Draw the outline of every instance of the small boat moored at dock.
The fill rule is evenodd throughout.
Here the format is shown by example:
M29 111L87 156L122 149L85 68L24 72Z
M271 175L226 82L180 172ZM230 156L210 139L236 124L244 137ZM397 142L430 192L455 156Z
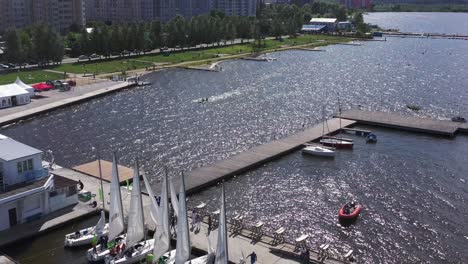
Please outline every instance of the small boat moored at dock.
M67 247L71 247L87 245L92 243L94 239L98 239L102 237L107 235L109 231L108 228L108 224L105 223L105 216L104 211L101 211L101 217L96 226L86 228L66 235L65 237L64 246Z
M465 123L466 121L466 119L460 116L456 116L455 118L454 116L451 120L454 122L456 122Z
M335 156L335 152L332 150L331 149L320 146L309 145L302 149L302 153L305 154L314 155L312 156L329 157L333 157Z
M331 147L335 147L337 149L352 149L353 147L353 142L346 141L338 139L326 138L320 140L320 143L325 146Z
M369 134L366 138L366 142L369 143L376 143L377 141L377 136L374 134L373 133Z

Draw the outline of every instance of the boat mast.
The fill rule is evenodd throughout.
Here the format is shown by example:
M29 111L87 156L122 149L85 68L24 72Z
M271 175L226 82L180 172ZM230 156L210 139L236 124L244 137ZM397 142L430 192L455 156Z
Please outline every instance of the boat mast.
M120 182L119 175L118 164L116 152L114 150L113 155L115 162L116 170L116 174L117 180L119 186L118 190L120 199L119 204L121 215L120 217L122 218L122 223L124 223L124 232L122 233L126 233L127 229L124 220L124 215L122 199L121 193Z
M165 192L166 197L163 198L167 199L164 201L168 201L169 201L168 186L168 170L167 166L164 166L164 177L166 186L164 186L162 187L166 189L166 194ZM166 231L169 237L169 240L170 241L171 232L170 231L170 219L169 215L170 207L169 207L167 202L166 203L166 219L167 223L169 223L166 227L167 229ZM169 241L169 249L168 251L170 252L171 250L171 243ZM163 201L161 196L160 201ZM171 201L172 204L175 201Z
M102 172L101 161L99 149L97 149L97 155L98 161L99 173L100 181L101 193L100 193L102 201L102 210L105 211L105 206L104 191L103 187Z

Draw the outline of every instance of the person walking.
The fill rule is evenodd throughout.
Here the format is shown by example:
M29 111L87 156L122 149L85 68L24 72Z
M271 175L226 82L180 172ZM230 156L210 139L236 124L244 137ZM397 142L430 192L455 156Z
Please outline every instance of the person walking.
M209 236L212 229L212 220L211 215L208 215L208 223L207 236Z
M250 255L251 263L251 264L255 264L257 260L257 256L255 252L253 251L252 253L247 256L247 259Z
M81 181L80 179L78 182L78 183L80 190L83 190L84 189L84 185Z

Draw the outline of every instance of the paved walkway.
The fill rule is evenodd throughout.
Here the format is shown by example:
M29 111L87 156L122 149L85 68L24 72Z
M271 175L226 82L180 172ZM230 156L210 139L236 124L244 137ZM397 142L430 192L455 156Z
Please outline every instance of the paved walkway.
M12 107L0 110L0 126L6 125L10 123L59 108L90 99L102 95L130 87L134 85L126 82L117 82L97 80L95 83L94 80L89 79L89 85L78 86L69 91L63 92L56 90L47 91L39 94L42 98L32 100L30 104Z
M29 223L20 224L0 232L0 247L2 247L20 240L32 237L51 230L55 228L59 227L65 224L70 221L87 216L96 214L97 212L95 208L91 208L89 205L78 203L78 204L62 209L47 215L42 218Z

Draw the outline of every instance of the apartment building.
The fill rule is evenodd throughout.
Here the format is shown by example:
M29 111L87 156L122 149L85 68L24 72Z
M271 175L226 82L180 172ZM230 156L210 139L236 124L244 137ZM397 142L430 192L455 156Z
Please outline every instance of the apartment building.
M0 0L0 32L11 28L15 29L25 27L34 24L47 24L52 26L59 32L65 33L72 24L85 25L85 6L83 0Z

